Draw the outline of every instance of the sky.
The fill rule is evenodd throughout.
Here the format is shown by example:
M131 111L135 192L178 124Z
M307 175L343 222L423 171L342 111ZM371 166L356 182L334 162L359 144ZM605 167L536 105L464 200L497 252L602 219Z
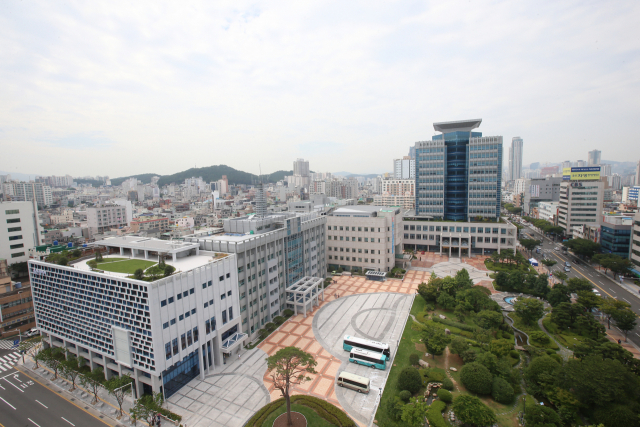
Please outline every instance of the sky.
M0 170L33 174L116 177L144 173L171 174L193 167L223 164L252 173L291 170L295 158L309 159L311 171L378 173L392 170L392 159L407 155L411 145L434 135L433 122L483 118L480 130L486 136L503 135L505 151L515 135L524 138L524 163L585 159L593 148L601 149L603 160L639 161L640 149L636 131L640 108L640 1L625 1L336 1L270 2L220 1L6 1L0 4Z

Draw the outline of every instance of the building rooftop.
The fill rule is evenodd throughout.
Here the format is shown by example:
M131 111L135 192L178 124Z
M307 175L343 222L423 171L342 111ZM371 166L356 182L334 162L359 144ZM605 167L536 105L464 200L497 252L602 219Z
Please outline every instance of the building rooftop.
M110 237L93 243L92 245L103 246L114 248L134 249L142 251L149 251L160 252L170 254L175 254L200 248L197 243L190 243L171 241L135 236L120 236L118 237Z
M458 131L465 131L469 132L474 129L479 127L483 119L469 119L471 120L454 121L433 123L434 129L439 132L448 133Z

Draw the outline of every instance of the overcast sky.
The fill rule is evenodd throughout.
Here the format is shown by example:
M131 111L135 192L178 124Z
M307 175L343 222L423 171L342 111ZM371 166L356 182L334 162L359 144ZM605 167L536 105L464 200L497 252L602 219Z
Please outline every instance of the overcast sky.
M0 170L21 173L124 176L141 173L171 174L191 167L225 164L247 172L290 170L295 157L307 158L313 171L372 173L391 171L393 159L407 154L411 144L434 136L432 122L482 118L482 134L504 136L505 154L513 136L524 138L524 163L586 159L588 149L601 148L603 160L632 161L640 159L638 124L640 116L640 1L485 1L381 2L369 1L170 2L161 6L160 1L6 1L0 2Z

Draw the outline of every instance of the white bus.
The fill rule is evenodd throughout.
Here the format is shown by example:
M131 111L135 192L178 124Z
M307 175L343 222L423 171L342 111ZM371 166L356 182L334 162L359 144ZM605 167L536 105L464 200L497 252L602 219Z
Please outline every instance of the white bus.
M337 383L339 387L344 387L349 388L355 390L360 393L369 393L370 389L370 378L363 377L343 371L339 374L338 378Z
M351 351L353 347L363 349L369 351L381 353L390 358L390 349L388 344L380 342L373 341L366 339L350 336L348 335L344 337L343 345L343 349L347 351Z

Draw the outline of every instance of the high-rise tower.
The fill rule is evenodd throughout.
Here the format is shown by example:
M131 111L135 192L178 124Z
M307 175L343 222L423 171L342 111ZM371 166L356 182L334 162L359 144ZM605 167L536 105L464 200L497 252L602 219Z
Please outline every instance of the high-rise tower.
M509 151L509 179L513 181L522 178L522 169L523 147L523 139L519 137L513 137L511 147Z
M596 149L593 150L588 152L588 166L596 166L601 164L601 151Z

